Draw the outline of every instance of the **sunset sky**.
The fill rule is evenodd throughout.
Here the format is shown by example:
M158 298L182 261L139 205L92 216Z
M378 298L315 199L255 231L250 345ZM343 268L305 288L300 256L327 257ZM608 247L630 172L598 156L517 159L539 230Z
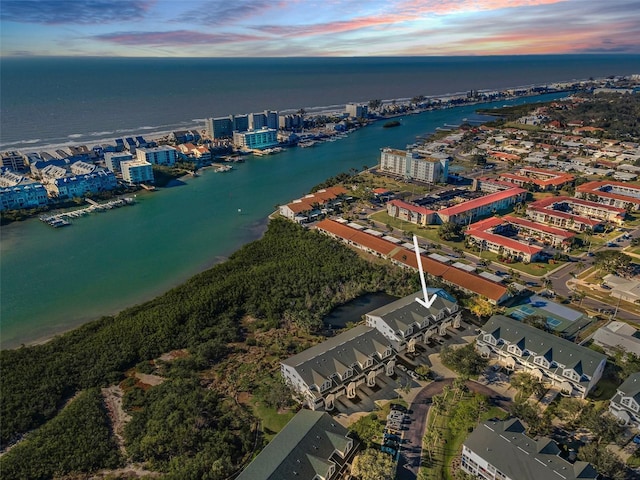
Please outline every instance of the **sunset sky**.
M594 53L640 53L640 0L266 0L0 0L0 39L2 56L53 55L78 56L246 57L267 56L399 56Z

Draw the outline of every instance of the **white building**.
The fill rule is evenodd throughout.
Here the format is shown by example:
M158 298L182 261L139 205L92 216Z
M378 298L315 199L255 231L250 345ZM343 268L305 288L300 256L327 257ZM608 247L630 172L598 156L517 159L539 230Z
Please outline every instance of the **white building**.
M138 161L145 161L154 165L174 166L177 160L177 152L175 148L168 146L159 146L157 147L152 147L138 148L136 151L136 156Z
M396 357L390 342L377 329L360 325L327 340L281 362L281 373L285 381L300 396L300 400L312 410L330 410L334 408L336 399L344 395L348 398L355 398L357 386L364 385L371 387L375 386L377 375L393 375Z
M623 322L613 321L598 329L593 336L593 342L608 352L613 352L618 349L640 356L640 338L636 336L639 331L632 326Z
M610 402L609 408L609 412L626 425L630 425L636 428L640 428L640 371L630 375L618 388L616 393Z
M386 337L397 352L414 352L417 343L425 343L432 337L439 335L445 335L449 326L456 328L460 326L461 316L456 300L442 289L428 289L428 296L437 295L436 299L429 309L417 302L416 297L422 297L422 292L418 292L388 304L370 312L365 315L367 326L375 328Z
M367 105L355 103L350 103L346 105L345 110L349 117L354 118L366 118L368 114L368 109Z
M571 463L559 456L561 450L555 442L545 436L535 439L525 436L525 429L520 421L516 418L505 421L487 421L476 427L463 444L460 468L465 472L478 478L489 480L538 480L561 479L568 480L589 479L596 480L600 476L590 463L582 461Z
M264 128L256 131L233 132L233 142L235 147L243 149L263 149L273 147L278 145L277 132L275 129Z
M384 147L381 151L380 164L380 172L387 173L403 177L405 179L415 180L428 183L446 182L448 177L448 172L449 158L435 158L421 155L413 150L406 151Z
M496 358L500 364L510 371L521 371L528 372L544 384L559 388L562 395L584 398L601 378L606 362L606 356L597 352L503 315L493 315L481 329L477 339L476 348L486 358Z
M121 162L129 161L133 160L133 156L129 153L125 152L106 152L104 155L105 164L108 169L113 172L116 172L120 171L120 166Z
M122 176L124 181L130 184L150 183L154 183L154 177L152 165L149 162L136 160L127 161L121 162L120 166L122 171Z

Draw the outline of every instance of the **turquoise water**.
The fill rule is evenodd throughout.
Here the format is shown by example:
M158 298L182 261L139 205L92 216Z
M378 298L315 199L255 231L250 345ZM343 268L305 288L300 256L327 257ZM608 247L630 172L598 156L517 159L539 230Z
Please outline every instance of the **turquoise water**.
M138 204L78 219L69 227L54 229L35 219L2 227L0 253L2 280L0 292L0 345L6 349L42 339L104 315L113 314L124 308L147 300L222 260L242 245L260 236L266 227L266 217L275 210L275 205L292 201L328 177L350 169L376 165L379 158L379 149L386 146L403 148L415 138L445 124L458 124L464 117L472 118L476 105L404 117L401 128L384 129L381 122L355 132L342 140L322 144L312 148L286 150L280 154L250 159L226 174L205 170L200 177L184 179L184 185L137 195ZM555 98L562 95L547 95L542 97L500 103L514 103Z

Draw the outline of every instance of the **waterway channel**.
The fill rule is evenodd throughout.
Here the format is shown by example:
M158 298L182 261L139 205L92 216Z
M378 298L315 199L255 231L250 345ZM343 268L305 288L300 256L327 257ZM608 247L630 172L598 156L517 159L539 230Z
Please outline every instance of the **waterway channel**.
M222 260L242 245L260 237L266 227L266 218L277 206L305 194L315 185L334 174L377 164L381 147L404 148L421 136L444 125L460 124L465 117L473 121L476 106L465 106L402 117L402 127L384 130L382 121L352 133L346 138L304 149L290 149L275 155L251 158L228 173L216 173L211 169L203 171L200 177L186 179L180 185L154 192L138 193L135 206L99 213L73 220L70 227L54 229L35 219L4 226L1 231L0 348L9 348L41 340L103 315L109 315L152 298ZM500 102L494 105L522 103L560 98L562 93Z

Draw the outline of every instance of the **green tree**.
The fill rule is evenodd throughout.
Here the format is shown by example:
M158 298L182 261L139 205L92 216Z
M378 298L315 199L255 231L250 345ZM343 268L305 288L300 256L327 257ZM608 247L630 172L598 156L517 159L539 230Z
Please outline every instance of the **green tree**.
M438 234L440 238L446 241L451 241L459 239L462 234L462 228L459 224L452 222L445 222L440 226L438 230Z
M585 445L578 450L578 459L591 463L600 474L613 480L625 480L627 477L627 468L623 461L615 454L603 446L596 442L592 442Z
M466 308L480 320L483 318L486 318L496 313L497 309L495 305L491 304L489 301L484 298L477 295L474 295L466 301Z
M376 440L380 440L383 430L383 426L378 419L377 414L373 413L356 420L357 421L350 425L349 430L354 433L367 448L372 447L376 442Z
M354 460L352 468L353 473L361 480L393 480L395 477L395 471L396 467L395 463L390 455L375 449L367 449L358 455Z
M440 351L441 359L444 365L466 378L470 378L478 375L483 372L487 365L487 359L483 358L475 349L475 342L458 348L453 348L446 344Z
M616 273L624 276L629 270L632 260L631 256L615 250L602 250L595 253L595 258L594 265L608 273Z

